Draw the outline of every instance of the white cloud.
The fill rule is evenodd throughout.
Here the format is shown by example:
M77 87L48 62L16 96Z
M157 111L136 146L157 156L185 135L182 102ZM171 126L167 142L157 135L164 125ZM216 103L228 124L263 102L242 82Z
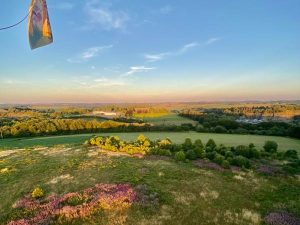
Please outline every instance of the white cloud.
M192 49L200 46L204 46L212 44L220 40L220 38L210 38L205 42L201 44L197 42L192 42L185 45L179 49L175 51L172 51L155 54L145 54L144 57L148 62L151 62L160 61L172 56L177 56L185 53Z
M124 77L132 75L136 73L147 72L155 69L157 69L153 67L137 66L132 66L129 71L121 75L121 77Z
M210 39L206 41L206 45L208 45L213 44L213 43L218 41L222 39L218 38L210 38Z
M161 61L162 60L168 57L173 56L180 55L185 53L191 49L197 47L199 44L197 42L193 42L185 45L181 48L175 51L166 52L162 53L154 54L147 54L145 55L145 59L149 62Z
M121 78L115 78L99 77L95 77L91 78L90 76L80 76L73 79L73 83L74 83L80 86L77 88L90 89L101 87L107 87L124 86L128 84L128 81L125 80Z
M89 48L83 51L83 52L76 56L72 58L69 58L67 61L71 63L79 63L87 61L91 59L92 58L96 57L101 53L108 49L112 48L114 46L112 45L109 45L105 46L97 46Z
M89 20L87 25L86 28L97 28L99 27L106 30L114 30L112 29L120 30L124 30L126 27L127 23L129 20L129 16L126 12L119 10L113 10L109 7L99 4L99 1L93 0L91 2L91 0L86 3L85 9L85 13L87 14Z

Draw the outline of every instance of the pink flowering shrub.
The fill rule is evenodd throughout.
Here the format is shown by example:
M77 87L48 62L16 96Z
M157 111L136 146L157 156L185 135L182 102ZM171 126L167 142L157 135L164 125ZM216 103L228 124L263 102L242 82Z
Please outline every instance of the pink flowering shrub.
M29 195L17 202L15 207L28 211L32 211L35 212L33 217L16 220L9 222L8 225L32 225L49 224L54 217L68 220L72 219L89 217L88 216L101 209L106 210L120 211L128 209L132 204L136 198L136 194L133 188L127 184L97 184L95 187L86 189L81 193L76 192L74 193L68 193L62 196L51 195L45 199L35 199Z

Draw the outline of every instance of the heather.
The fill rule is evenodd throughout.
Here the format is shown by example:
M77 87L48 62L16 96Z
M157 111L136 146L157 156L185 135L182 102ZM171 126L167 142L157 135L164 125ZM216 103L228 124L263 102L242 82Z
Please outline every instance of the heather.
M267 220L272 212L288 212L289 217L283 218L300 218L300 204L299 200L300 190L300 184L297 176L282 172L278 173L276 169L281 164L286 166L289 159L294 160L295 156L294 150L279 156L275 153L269 154L260 158L250 157L251 167L247 168L230 165L226 167L219 164L221 160L225 161L227 157L243 154L245 158L254 155L244 147L235 148L229 151L217 143L191 140L187 140L180 144L175 143L169 139L152 140L144 136L137 136L134 141L125 141L136 147L145 147L145 143L149 148L142 158L132 157L137 154L103 149L98 146L81 144L73 145L59 145L50 147L42 146L22 149L2 150L0 156L0 224L142 224L199 224L199 221L205 221L205 224L245 225L260 224ZM206 156L208 152L213 152L212 148L218 149L217 158L210 159ZM181 157L175 158L175 153L180 153ZM111 142L116 140L108 136ZM278 159L283 156L283 160Z

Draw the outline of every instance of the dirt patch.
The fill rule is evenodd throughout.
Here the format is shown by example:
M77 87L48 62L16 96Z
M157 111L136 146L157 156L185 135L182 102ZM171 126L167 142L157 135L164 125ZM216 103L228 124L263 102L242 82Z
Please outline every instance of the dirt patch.
M11 155L20 151L24 150L26 149L17 149L15 150L10 150L0 151L0 158L6 157Z
M55 184L61 181L68 180L70 180L74 178L69 174L64 174L66 175L62 175L54 178L50 181L47 183L51 184Z

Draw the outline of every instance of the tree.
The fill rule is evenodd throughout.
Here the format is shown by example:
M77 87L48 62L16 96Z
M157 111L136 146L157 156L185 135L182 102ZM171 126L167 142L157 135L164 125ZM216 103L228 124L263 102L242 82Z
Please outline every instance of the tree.
M278 144L274 141L266 141L263 147L265 151L270 153L274 153L276 152L278 148Z
M193 148L193 146L192 142L190 138L186 138L184 143L183 144L183 149L186 151Z
M216 144L214 140L213 139L209 139L207 143L206 142L206 147L210 147L211 149L215 149L217 145Z

